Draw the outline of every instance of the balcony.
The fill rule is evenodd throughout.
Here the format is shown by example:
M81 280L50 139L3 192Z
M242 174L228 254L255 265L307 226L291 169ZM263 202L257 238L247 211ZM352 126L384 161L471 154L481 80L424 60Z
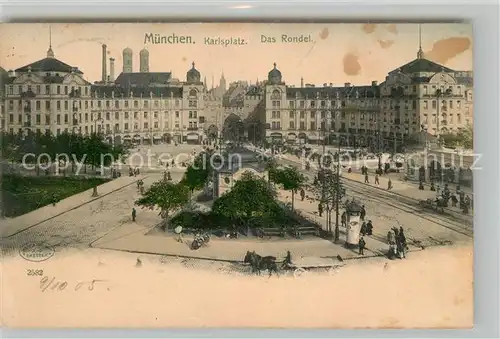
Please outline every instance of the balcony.
M281 126L273 126L275 127L271 127L270 130L282 130Z
M199 129L199 127L188 127L187 130L190 131L198 131Z

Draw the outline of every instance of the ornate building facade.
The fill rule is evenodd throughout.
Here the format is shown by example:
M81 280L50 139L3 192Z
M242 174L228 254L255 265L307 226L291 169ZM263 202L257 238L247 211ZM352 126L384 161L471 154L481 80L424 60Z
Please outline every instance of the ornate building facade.
M216 104L219 100L208 95L206 85L201 82L201 75L193 63L191 69L186 72L186 81L181 82L171 76L171 72L148 72L148 63L145 57L141 64L142 72L134 73L130 61L125 60L124 71L115 81L103 81L91 84L83 78L83 73L77 68L69 65L55 58L51 47L45 58L9 72L5 82L5 97L4 128L13 133L45 133L50 132L56 135L65 132L87 134L95 132L103 133L108 141L117 143L128 142L142 143L161 142L184 142L199 143L206 137L208 128L206 113L205 101ZM130 51L125 49L123 54L128 56ZM109 78L104 73L103 78Z
M416 59L388 73L386 80L379 85L375 80L369 85L355 86L346 82L342 88L324 84L322 88L308 85L297 88L285 84L282 79L282 75L276 66L268 73L268 81L265 87L265 119L267 127L266 136L269 140L292 143L328 143L339 139L342 144L351 146L398 147L410 139L419 138L422 132L436 136L450 132L455 132L473 123L472 72L455 71L424 58L420 50Z

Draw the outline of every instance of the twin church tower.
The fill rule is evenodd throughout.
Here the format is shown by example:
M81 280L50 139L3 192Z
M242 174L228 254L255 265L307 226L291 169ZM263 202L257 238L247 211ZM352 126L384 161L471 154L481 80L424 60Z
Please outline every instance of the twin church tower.
M111 57L109 59L110 67L109 74L109 78L107 71L107 45L103 44L102 47L102 82L113 81L115 80L115 69L114 65L115 59ZM123 58L123 66L122 73L133 73L133 53L132 49L127 47L123 50L122 54ZM139 72L144 73L149 72L149 53L147 49L143 48L139 53L140 59L140 63Z

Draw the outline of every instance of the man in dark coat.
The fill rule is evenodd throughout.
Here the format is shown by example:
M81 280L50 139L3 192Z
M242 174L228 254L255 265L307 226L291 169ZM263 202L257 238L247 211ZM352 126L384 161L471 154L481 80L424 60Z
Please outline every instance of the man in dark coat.
M136 220L136 210L134 207L132 210L132 221L135 222Z
M359 255L364 255L364 251L366 244L364 238L361 236L359 240L359 244L358 242L359 248Z
M361 220L364 220L366 215L365 205L362 205L361 212L360 211L360 216Z

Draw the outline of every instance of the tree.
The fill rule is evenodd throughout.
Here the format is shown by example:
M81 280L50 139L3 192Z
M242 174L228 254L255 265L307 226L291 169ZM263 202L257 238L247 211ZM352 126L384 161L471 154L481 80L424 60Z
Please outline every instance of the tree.
M192 194L194 190L195 190L204 188L209 182L213 174L213 169L210 160L214 152L209 151L205 151L199 153L197 157L194 159L193 164L188 167L186 171L182 180L182 183L188 187Z
M276 192L262 179L256 177L250 173L244 173L229 192L223 195L214 202L212 210L215 214L231 220L246 223L248 229L250 219L254 217L261 217L274 214L280 208L275 200Z
M464 128L460 129L457 134L457 143L467 149L473 149L473 127L469 124Z
M322 168L318 173L318 177L310 187L311 190L316 198L324 207L327 213L327 217L328 229L330 229L331 221L331 212L335 209L340 208L341 201L346 196L346 191L337 173L336 169ZM335 235L335 239L337 242L339 234L338 215L336 216Z
M292 197L292 210L294 210L294 195L306 182L306 177L300 173L296 167L289 166L291 167L280 168L274 169L273 173L274 182L279 185L282 185L284 190L291 191Z
M153 183L153 185L146 191L142 197L135 202L136 205L153 210L159 208L160 210L159 214L162 218L164 223L162 229L166 231L168 228L168 218L172 211L185 205L189 200L189 195L188 188L180 183L176 184L166 180L161 180L161 181Z

